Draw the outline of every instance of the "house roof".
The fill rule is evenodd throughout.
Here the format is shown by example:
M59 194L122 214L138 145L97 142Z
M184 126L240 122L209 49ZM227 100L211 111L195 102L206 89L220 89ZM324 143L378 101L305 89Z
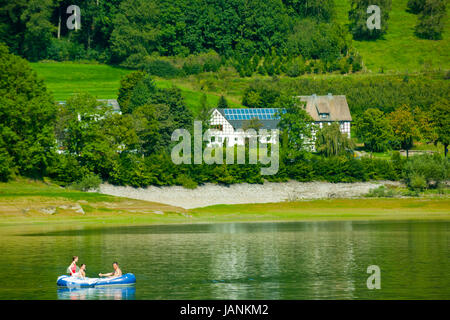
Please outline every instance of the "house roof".
M98 102L100 102L104 103L108 106L112 107L113 111L115 112L119 112L121 111L120 106L116 99L97 99ZM64 100L56 102L61 105L66 105L66 101Z
M231 108L216 108L227 120L233 127L235 129L242 129L245 123L253 119L257 119L262 125L261 129L268 129L266 130L276 129L280 120L277 114L280 110L276 108L241 108L237 109Z
M299 99L306 102L306 111L310 114L314 121L320 122L343 121L352 121L352 119L345 95L333 95L329 94L325 96L310 95L312 96L298 96ZM232 125L235 130L242 128L245 122L255 118L262 124L262 129L276 129L280 120L278 114L281 109L273 108L217 108L218 112Z
M119 104L116 99L97 99L97 101L105 103L108 106L112 107L114 112L120 112L121 110Z
M352 119L345 95L333 95L329 94L325 96L310 95L312 96L298 96L299 100L306 102L306 110L311 116L315 121L352 121ZM321 118L321 114L327 115L327 117Z

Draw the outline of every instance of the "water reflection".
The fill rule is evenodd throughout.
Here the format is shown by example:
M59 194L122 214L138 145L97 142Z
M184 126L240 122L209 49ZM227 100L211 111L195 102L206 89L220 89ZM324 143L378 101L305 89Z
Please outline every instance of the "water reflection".
M57 296L59 300L134 300L136 290L135 286L125 286L121 287L106 287L84 288L57 288Z
M206 224L201 225L139 226L80 228L66 230L62 227L37 226L30 230L19 229L12 235L0 234L0 299L216 299L399 299L450 298L450 275L447 271L450 264L450 223L446 221L384 221L363 222L338 222L252 223ZM133 272L137 277L138 294L134 288L98 288L72 290L55 288L56 277L64 273L73 254L80 255L80 263L87 263L87 277L94 277L100 272L110 272L112 261L118 260L123 272ZM366 270L369 265L379 265L382 273L382 290L368 290L366 285L367 275ZM41 269L36 275L36 266Z

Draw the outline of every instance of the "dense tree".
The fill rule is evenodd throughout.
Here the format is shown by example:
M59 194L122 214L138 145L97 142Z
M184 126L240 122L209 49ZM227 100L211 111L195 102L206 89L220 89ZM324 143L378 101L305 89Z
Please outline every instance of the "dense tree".
M159 30L156 26L158 22L159 14L159 9L156 1L140 0L135 1L122 1L119 12L114 19L114 29L111 36L111 49L115 59L121 61L133 55L138 55L143 56L148 55L157 49L158 43Z
M414 140L420 138L420 133L416 123L414 120L414 117L409 107L405 105L401 106L401 107L389 114L389 118L394 134L395 138L400 142L402 148L406 150L407 158L409 154L409 150L414 146Z
M409 12L416 14L420 13L423 9L425 5L426 0L408 0L407 7Z
M25 60L9 53L7 48L0 44L0 97L0 157L2 162L10 166L13 164L20 174L34 177L44 175L47 167L51 161L54 154L55 143L54 126L56 115L56 106L42 81L37 79L36 75Z
M222 94L221 96L218 103L217 108L228 108L228 103L224 96Z
M442 39L442 32L444 31L447 14L446 7L446 0L426 0L423 8L418 19L418 23L415 28L415 32L419 37L427 39L436 40Z
M138 150L139 154L146 156L167 151L171 140L171 134L177 127L174 117L170 112L168 104L148 104L137 107L132 113L133 122L133 126L136 131L137 136L139 140Z
M388 26L389 13L391 9L391 0L351 0L351 8L349 12L350 31L355 39L362 40L367 40L378 39L387 32ZM380 9L380 28L375 28L371 30L367 27L367 21L372 14L373 13L367 13L367 9L372 5L377 5Z
M390 142L393 138L393 132L389 120L384 116L383 112L377 109L371 108L366 110L363 114L356 119L355 124L355 129L357 137L363 141L366 149L373 152L382 152L388 150L390 147Z
M138 107L146 104L150 104L157 91L154 81L150 75L146 75L143 79L136 83L136 84L132 90L128 106L128 111L126 112L131 112Z
M23 47L21 47L19 53L23 54L28 60L34 61L46 58L48 48L51 40L56 30L55 26L50 22L51 15L55 5L53 0L32 0L27 2L26 6L23 10L20 16L20 21L24 29L21 35L23 43Z
M339 124L335 123L329 125L325 125L320 129L316 132L315 139L315 144L317 152L326 156L334 156L343 155L347 153L352 150L355 146L352 140L348 138L348 135L344 133L341 133Z
M450 105L448 99L444 99L437 102L432 106L431 113L432 123L435 130L437 136L436 141L442 143L444 146L445 157L447 157L448 151L448 146L450 143Z
M417 107L414 110L414 120L416 121L418 129L420 133L421 138L425 140L428 143L436 141L437 137L436 130L433 125L433 121L431 112L423 110Z
M273 83L260 81L254 81L244 92L242 102L243 105L252 108L258 108L273 107L276 102L280 99L281 95L280 91Z
M334 15L334 10L335 6L334 4L334 0L283 0L283 2L287 8L297 13L299 17L304 18L308 17L316 19L320 21L330 21Z
M118 99L117 100L120 106L122 113L131 113L129 106L132 93L136 86L146 75L146 73L142 71L136 71L128 74L121 79L118 95Z
M286 112L281 112L279 126L280 131L283 155L288 159L293 160L300 157L310 148L309 144L310 142L312 125L313 121L309 114L305 110L304 105L299 102L289 95L283 95L281 100L277 106L283 108Z
M301 53L302 56L307 59L321 59L325 61L334 61L340 57L345 56L350 47L350 43L351 39L348 39L348 33L338 24L320 23L311 19L303 19L295 25L293 32L287 37L286 46L289 54L294 55Z
M207 101L207 97L205 93L201 96L200 103L200 107L197 119L203 122L203 125L208 125L209 122L211 117L211 112L212 108L209 105Z
M80 1L58 0L30 1L16 0L10 1L0 0L0 41L4 41L17 53L31 60L50 59L61 61L68 60L89 59L123 65L127 67L140 68L150 64L159 70L164 65L169 66L170 62L158 59L154 56L187 56L191 54L201 55L210 52L217 52L220 56L208 55L200 64L187 60L182 69L188 75L206 71L217 71L223 62L222 58L232 59L241 76L250 76L259 68L260 73L274 75L286 72L286 60L302 53L306 59L324 59L328 62L346 55L349 44L346 33L339 25L331 23L334 12L334 0L221 0L217 1L201 0L136 0L94 0ZM70 15L66 13L67 6L74 4L80 7L82 15L81 29L77 31L68 30L65 23ZM178 77L180 70L173 69ZM262 60L265 66L259 65Z

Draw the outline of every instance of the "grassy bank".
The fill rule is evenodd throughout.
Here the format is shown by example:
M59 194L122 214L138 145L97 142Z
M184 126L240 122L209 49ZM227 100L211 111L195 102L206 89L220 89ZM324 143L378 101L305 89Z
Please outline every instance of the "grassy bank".
M398 199L339 199L257 204L219 205L188 210L158 203L143 201L64 189L50 184L23 180L7 183L0 183L0 226L52 224L70 225L113 224L153 224L186 223L249 222L278 221L315 221L358 220L441 219L450 220L450 199L446 197L412 198ZM83 213L77 211L81 206Z

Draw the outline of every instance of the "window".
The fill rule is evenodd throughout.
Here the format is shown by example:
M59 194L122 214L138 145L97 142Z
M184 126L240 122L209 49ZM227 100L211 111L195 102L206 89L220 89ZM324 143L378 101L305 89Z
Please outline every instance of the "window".
M320 118L323 119L327 119L329 116L329 114L327 113L320 113Z
M222 131L223 129L223 125L221 124L217 125L211 125L211 129L214 129Z

